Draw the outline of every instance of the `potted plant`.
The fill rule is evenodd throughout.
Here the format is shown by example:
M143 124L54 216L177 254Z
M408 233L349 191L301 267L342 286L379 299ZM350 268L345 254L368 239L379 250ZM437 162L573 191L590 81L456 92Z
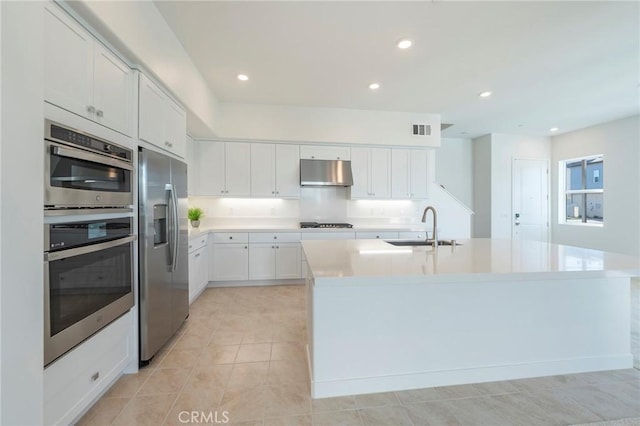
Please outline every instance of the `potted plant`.
M199 227L200 222L200 218L203 216L204 212L201 208L197 207L193 207L188 209L188 218L190 221L191 225L195 228Z

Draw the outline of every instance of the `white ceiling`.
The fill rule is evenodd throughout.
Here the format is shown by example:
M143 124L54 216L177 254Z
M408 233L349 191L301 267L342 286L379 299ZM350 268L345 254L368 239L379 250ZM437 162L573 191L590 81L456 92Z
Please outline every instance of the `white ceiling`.
M278 2L156 1L156 5L221 102L227 102L313 106L433 113L442 113L442 122L455 124L442 134L447 137L473 137L492 132L537 135L550 135L549 128L557 126L561 133L639 113L640 51L640 4L636 2L514 2L284 1ZM412 48L402 51L394 45L404 36L415 41ZM374 92L367 88L370 82L380 82L381 88ZM236 77L240 72L249 75L249 82L239 82ZM494 92L490 98L480 99L478 93L485 90Z

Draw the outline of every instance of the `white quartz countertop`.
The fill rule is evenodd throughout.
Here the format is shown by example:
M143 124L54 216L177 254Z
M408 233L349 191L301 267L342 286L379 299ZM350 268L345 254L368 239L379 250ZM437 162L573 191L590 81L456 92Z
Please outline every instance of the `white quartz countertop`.
M361 282L364 278L381 282L389 281L389 277L401 278L401 282L424 282L426 277L433 282L462 279L468 281L495 280L497 276L513 278L513 274L526 274L532 278L540 278L540 274L572 274L578 277L587 273L592 277L597 274L604 276L640 276L640 260L634 257L588 249L530 241L487 239L459 239L460 246L441 246L434 250L431 246L409 247L394 246L381 240L353 240L303 241L302 244L308 265L314 278L334 283L350 281Z

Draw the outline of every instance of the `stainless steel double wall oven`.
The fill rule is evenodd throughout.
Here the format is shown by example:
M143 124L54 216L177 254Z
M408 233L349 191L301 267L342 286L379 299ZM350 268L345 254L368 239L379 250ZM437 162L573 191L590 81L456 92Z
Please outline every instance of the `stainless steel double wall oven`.
M133 151L106 140L45 119L44 247L44 364L47 365L128 311L134 305L133 246L135 238L133 226L133 184L134 178Z

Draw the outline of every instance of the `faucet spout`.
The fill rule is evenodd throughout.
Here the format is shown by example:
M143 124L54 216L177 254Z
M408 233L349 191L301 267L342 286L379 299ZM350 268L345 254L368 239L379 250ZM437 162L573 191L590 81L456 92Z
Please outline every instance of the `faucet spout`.
M433 237L434 247L438 247L437 226L437 212L434 206L427 206L424 211L422 217L421 221L424 223L426 222L426 217L429 210L431 210L433 214L433 228L432 233ZM426 240L428 240L428 235L427 233Z

